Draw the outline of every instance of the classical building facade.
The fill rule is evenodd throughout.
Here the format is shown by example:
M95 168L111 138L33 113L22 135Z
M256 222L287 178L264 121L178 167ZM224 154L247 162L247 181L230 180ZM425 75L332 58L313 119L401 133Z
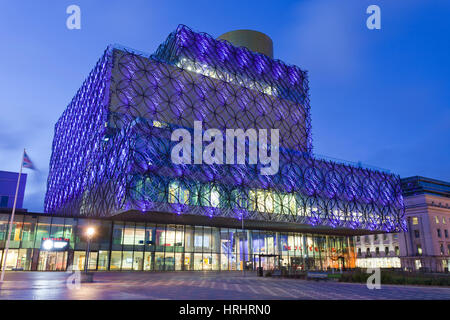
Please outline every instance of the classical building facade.
M438 180L418 176L402 179L402 188L403 188L406 210L406 218L409 232L403 234L399 237L401 250L400 255L403 267L409 270L421 270L435 272L448 272L450 264L450 240L449 236L450 226L450 183Z
M354 238L357 254L357 267L366 268L402 268L410 271L449 272L450 240L449 236L450 208L450 183L438 180L417 176L402 179L402 187L406 210L406 217L409 231L398 233L358 236Z

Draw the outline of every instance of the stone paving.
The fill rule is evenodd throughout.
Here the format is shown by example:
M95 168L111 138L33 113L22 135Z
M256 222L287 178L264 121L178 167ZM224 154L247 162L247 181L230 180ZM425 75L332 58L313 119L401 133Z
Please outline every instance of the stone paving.
M128 273L99 272L94 274L94 283L82 283L77 289L76 285L67 286L67 278L74 274L61 272L12 272L6 274L5 281L0 288L0 299L92 299L105 300L118 299L123 300L134 299L170 299L207 300L214 299L237 300L253 300L268 299L286 300L299 299L303 300L318 299L348 299L359 300L363 299L376 300L390 299L425 300L443 299L450 300L450 287L439 287L384 285L378 290L370 290L363 284L297 280L293 279L261 278L252 273L248 273L244 276L242 272L206 272Z

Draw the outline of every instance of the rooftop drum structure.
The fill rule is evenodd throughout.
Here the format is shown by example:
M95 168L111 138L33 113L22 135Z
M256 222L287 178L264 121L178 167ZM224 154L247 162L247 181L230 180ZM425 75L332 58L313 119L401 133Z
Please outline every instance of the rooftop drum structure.
M146 217L158 212L186 215L260 221L273 225L281 223L331 232L345 229L348 234L366 232L399 231L405 228L403 202L399 177L389 173L316 159L312 152L311 124L307 73L299 68L242 47L238 47L223 39L215 39L208 34L195 32L181 24L151 56L118 46L109 47L56 124L45 205L46 212L101 217L140 211ZM192 130L194 121L202 121L205 130L209 128L273 129L280 129L280 169L277 175L265 176L259 175L259 165L178 165L171 162L171 132L179 127Z

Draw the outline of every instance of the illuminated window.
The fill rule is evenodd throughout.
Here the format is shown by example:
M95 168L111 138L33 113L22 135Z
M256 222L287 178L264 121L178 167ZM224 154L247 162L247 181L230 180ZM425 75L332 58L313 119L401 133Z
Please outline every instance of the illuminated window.
M168 127L168 124L167 123L155 120L153 122L153 126L159 128L163 128Z
M214 207L219 207L220 203L220 194L217 188L212 188L211 193L211 206Z
M438 216L435 216L435 220L436 224L439 224L439 220Z
M418 255L422 255L422 249L420 244L417 244L417 253Z
M417 225L418 223L418 218L417 217L413 217L412 220L413 225Z
M446 224L446 220L445 217L442 217L442 223L445 224Z
M168 200L169 203L177 203L188 204L189 202L189 190L180 186L179 183L174 181L170 183L169 187Z

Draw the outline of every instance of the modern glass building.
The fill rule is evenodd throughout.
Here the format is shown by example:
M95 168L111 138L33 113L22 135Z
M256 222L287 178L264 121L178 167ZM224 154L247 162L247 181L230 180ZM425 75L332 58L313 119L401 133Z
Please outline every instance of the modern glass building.
M56 252L56 260L62 259L64 267L69 264L80 265L84 243L80 227L90 223L98 224L100 230L91 266L104 270L235 270L260 266L284 266L303 269L323 269L355 266L352 236L372 233L397 232L405 228L403 201L399 176L386 172L318 158L313 154L307 72L271 57L270 38L257 33L267 51L254 50L196 32L181 24L152 55L117 46L109 46L56 124L45 201L45 215L37 215L36 227L32 261L37 269L43 252ZM228 129L242 129L241 134L224 138L222 146L231 142L231 162L212 151L214 161L201 164L212 141L217 142L216 138L206 137L210 129L225 135ZM171 157L175 144L172 134L178 128L190 135L201 130L200 140L191 140L191 148L182 151L182 155L194 160L175 164ZM279 150L279 170L273 175L261 174L267 166L260 154L257 162L251 160L249 150L265 148L266 156ZM252 133L262 129L279 129L279 146L273 143L273 137L251 142ZM65 250L39 247L45 237L58 239ZM40 219L48 219L49 236L39 233ZM64 247L65 232L66 226L74 238ZM243 161L238 162L239 154L243 149ZM26 249L19 244L18 255ZM226 39L239 39L228 34ZM53 234L53 228L61 232Z

